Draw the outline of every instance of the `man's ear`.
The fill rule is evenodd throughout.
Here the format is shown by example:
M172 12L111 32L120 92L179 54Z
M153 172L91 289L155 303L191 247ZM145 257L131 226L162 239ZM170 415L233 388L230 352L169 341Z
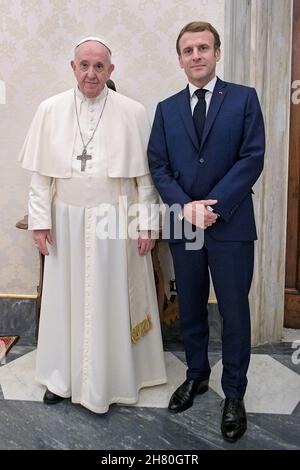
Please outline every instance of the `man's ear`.
M217 62L220 60L221 56L221 52L220 48L216 48L218 49L215 49L215 57Z
M182 60L182 56L180 56L182 55L178 56L179 64L182 69L184 68L183 65Z
M74 60L73 59L70 63L70 64L72 68L74 72L76 67Z
M112 72L113 72L115 68L114 64L110 64L109 69L109 76L110 76Z

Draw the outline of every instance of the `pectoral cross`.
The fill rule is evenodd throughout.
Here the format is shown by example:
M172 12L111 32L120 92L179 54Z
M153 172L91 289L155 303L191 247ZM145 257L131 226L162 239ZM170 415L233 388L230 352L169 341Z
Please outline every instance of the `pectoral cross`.
M87 152L86 148L84 148L82 154L82 155L77 156L77 160L81 160L81 171L85 171L86 165L86 161L92 159L92 156L87 154Z

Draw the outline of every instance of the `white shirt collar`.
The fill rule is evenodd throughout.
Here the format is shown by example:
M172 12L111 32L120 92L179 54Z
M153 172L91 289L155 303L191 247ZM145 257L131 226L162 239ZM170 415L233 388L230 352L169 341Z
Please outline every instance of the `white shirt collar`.
M204 88L210 92L213 93L217 80L217 76L215 76L212 80L207 83L203 88ZM196 90L200 88L198 87L193 84L189 82L189 87L190 97L192 98Z
M99 95L95 98L89 98L84 95L79 88L78 84L75 89L76 89L76 94L78 98L82 101L85 101L92 104L92 103L96 103L100 101L101 99L105 97L108 92L108 88L106 84L103 89Z

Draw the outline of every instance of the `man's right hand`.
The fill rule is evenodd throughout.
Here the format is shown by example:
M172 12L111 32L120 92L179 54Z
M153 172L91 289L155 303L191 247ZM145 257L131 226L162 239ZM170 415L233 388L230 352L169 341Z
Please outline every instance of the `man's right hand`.
M33 233L33 238L35 246L39 249L40 253L48 257L49 253L47 246L47 242L51 245L55 244L54 243L53 238L49 229L45 229L47 230L34 230Z
M218 217L215 213L208 210L205 206L212 206L217 204L218 200L199 200L197 201L193 201L185 205L183 209L183 214L184 218L194 225L200 228L205 229L209 227L215 223Z

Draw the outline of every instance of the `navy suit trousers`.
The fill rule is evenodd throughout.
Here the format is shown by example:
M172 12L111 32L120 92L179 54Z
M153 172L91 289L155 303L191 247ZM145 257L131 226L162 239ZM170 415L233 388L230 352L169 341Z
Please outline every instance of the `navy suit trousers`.
M247 371L250 359L251 343L250 316L248 297L253 273L254 251L254 241L218 241L209 236L209 228L205 232L203 249L193 251L186 250L185 243L170 244L174 264L180 311L180 321L188 368L186 377L190 379L203 380L208 379L210 372L208 357L208 347L209 335L207 306L209 294L209 271L210 271L218 303L219 311L223 320L223 334L222 349L223 363L222 386L225 396L229 398L243 398L247 384Z

